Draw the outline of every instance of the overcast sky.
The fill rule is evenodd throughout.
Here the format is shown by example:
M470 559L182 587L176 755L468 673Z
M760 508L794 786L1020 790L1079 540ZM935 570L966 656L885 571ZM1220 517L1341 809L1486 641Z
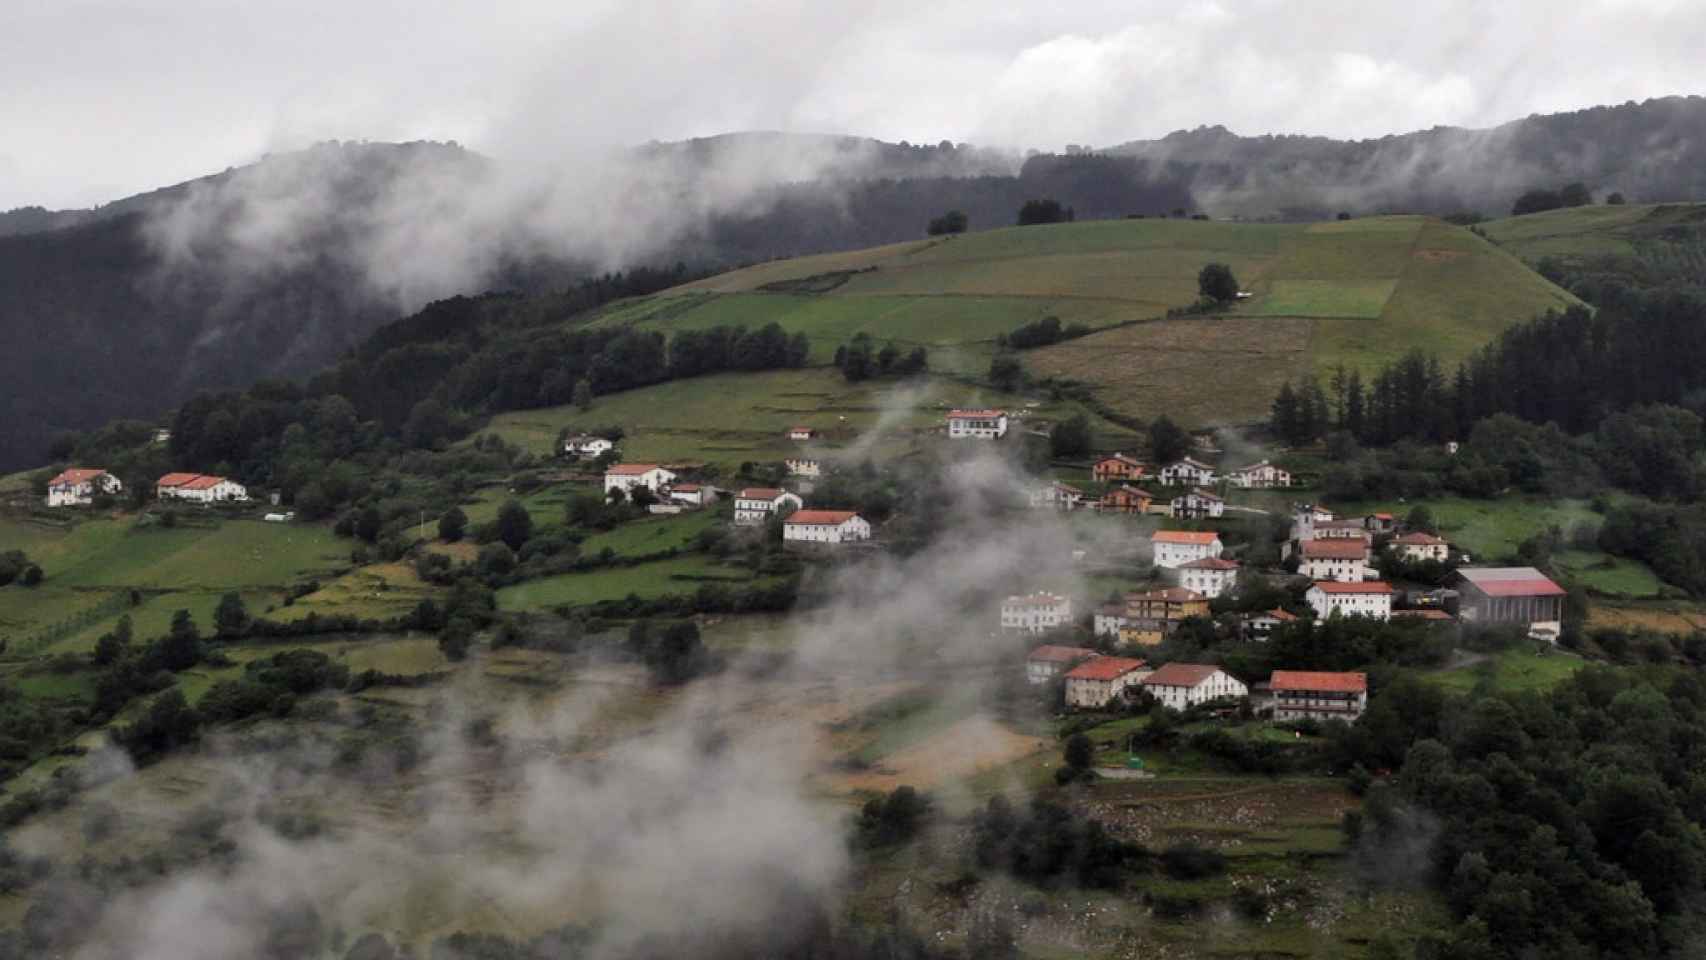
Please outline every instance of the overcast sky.
M744 3L624 0L0 0L0 209L26 204L85 206L251 161L263 153L326 139L453 139L501 158L553 162L583 147L683 138L741 129L776 129L1054 149L1067 143L1110 144L1218 122L1240 133L1295 132L1362 138L1444 124L1487 126L1526 115L1706 89L1706 4L1695 0L1433 0L1268 0L1001 2L986 0L782 0Z

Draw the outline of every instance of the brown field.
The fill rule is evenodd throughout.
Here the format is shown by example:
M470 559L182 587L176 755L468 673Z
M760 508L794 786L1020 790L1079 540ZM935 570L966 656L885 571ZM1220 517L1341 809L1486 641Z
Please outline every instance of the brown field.
M825 779L831 788L852 791L889 791L903 784L927 789L1014 763L1041 751L1054 741L1045 738L1017 733L986 716L980 714L965 719L917 744L884 757L873 771L831 775Z
M1631 629L1643 629L1674 633L1692 633L1706 628L1706 612L1695 610L1622 607L1611 606L1601 603L1594 603L1591 607L1588 620L1589 628L1599 627Z

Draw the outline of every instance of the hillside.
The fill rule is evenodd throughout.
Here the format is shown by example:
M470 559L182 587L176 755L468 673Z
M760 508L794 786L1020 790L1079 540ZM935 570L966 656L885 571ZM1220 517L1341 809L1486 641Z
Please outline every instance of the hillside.
M1698 286L1706 275L1706 204L1666 204L1581 206L1495 220L1478 225L1485 235L1510 252L1594 302L1613 294L1611 287L1653 288Z
M1012 228L757 265L607 308L589 323L669 331L736 323L755 326L773 321L812 338L814 362L825 362L855 333L930 349L932 370L981 379L999 336L1048 315L1098 332L1025 353L1022 360L1033 375L1072 379L1090 386L1097 401L1120 414L1146 418L1164 412L1196 424L1247 422L1261 415L1280 381L1346 364L1368 370L1418 345L1455 361L1508 325L1574 301L1507 254L1467 231L1417 216L1315 224L1253 224L1152 218ZM1224 315L1165 318L1169 309L1191 305L1197 297L1197 272L1208 262L1227 262L1252 296Z

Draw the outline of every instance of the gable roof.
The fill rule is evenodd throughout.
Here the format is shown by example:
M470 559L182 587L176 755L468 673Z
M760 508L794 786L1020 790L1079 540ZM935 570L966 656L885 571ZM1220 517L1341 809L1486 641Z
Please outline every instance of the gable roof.
M197 478L200 475L193 473L175 472L166 474L159 478L156 485L160 487L176 487L181 486Z
M606 471L606 475L631 476L640 476L655 470L663 469L658 464L652 463L634 463L632 464L616 464L609 467Z
M1168 663L1141 681L1145 685L1179 686L1193 688L1203 683L1223 668L1216 665L1179 663Z
M696 492L700 490L701 486L697 484L687 483L675 484L671 487L672 491L681 492Z
M1237 570L1240 565L1235 561L1219 558L1202 558L1181 565L1179 569L1214 570Z
M179 485L182 489L199 490L209 489L227 481L224 477L204 475L198 475L192 479Z
M994 419L1006 416L1005 411L998 409L954 409L949 411L947 415L948 419Z
M1447 545L1447 540L1422 532L1418 531L1409 533L1393 538L1390 542L1395 545L1409 545L1424 546Z
M1389 595L1393 593L1391 585L1384 581L1344 582L1334 581L1315 581L1311 589L1318 589L1327 594L1382 594Z
M1286 671L1277 669L1271 673L1270 686L1273 690L1295 690L1337 692L1367 692L1367 678L1365 673L1358 672Z
M1134 592L1126 595L1125 599L1128 604L1147 601L1160 601L1172 603L1185 603L1199 601L1206 599L1202 594L1187 588L1175 586L1138 593Z
M773 501L788 491L776 488L742 488L737 495L738 499L751 499Z
M1034 594L1009 596L1003 601L1003 606L1040 606L1051 607L1066 602L1066 598L1061 595L1045 592L1039 592Z
M1271 468L1281 472L1286 472L1269 461L1264 459L1260 461L1234 470L1233 473L1246 473L1258 471L1267 468Z
M1457 570L1462 579L1472 584L1483 593L1492 597L1535 596L1561 596L1567 594L1564 589L1533 567L1468 567Z
M89 482L105 474L106 470L95 468L67 468L49 482L50 487L73 485Z
M1289 622L1299 620L1297 616L1283 609L1275 608L1254 615L1250 615L1250 619L1269 618L1281 622Z
M1171 468L1183 466L1188 466L1203 470L1212 471L1212 466L1189 456L1168 463L1167 468Z
M1136 468L1140 470L1146 469L1146 465L1142 462L1133 457L1121 453L1117 453L1110 456L1103 457L1096 461L1095 467L1099 467L1106 463L1115 462L1122 463Z
M1063 645L1045 644L1037 647L1030 652L1027 659L1034 661L1065 663L1099 656L1098 652L1093 649Z
M1072 485L1059 481L1052 481L1052 486L1053 490L1082 495L1082 490Z
M1193 496L1197 498L1215 501L1224 502L1222 498L1211 492L1199 488L1195 488L1175 499L1185 499Z
M1362 538L1327 538L1306 540L1302 544L1302 556L1306 559L1366 559L1368 548Z
M858 516L856 511L836 510L797 510L783 522L788 525L803 524L816 524L839 525Z
M1202 545L1210 545L1218 541L1218 534L1213 531L1168 531L1163 530L1152 533L1150 540L1154 543L1164 543Z
M1111 680L1145 667L1147 660L1120 657L1098 656L1081 664L1064 675L1069 679L1100 681Z

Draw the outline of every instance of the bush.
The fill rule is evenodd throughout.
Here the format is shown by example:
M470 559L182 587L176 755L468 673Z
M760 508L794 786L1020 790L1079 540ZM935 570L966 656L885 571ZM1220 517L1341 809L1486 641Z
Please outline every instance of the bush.
M1199 273L1199 292L1205 298L1216 303L1226 303L1235 300L1239 290L1239 285L1230 267L1222 263L1208 263Z
M1187 881L1203 879L1223 873L1226 868L1226 857L1218 850L1203 847L1194 843L1184 842L1167 848L1160 856L1161 866L1172 879Z

